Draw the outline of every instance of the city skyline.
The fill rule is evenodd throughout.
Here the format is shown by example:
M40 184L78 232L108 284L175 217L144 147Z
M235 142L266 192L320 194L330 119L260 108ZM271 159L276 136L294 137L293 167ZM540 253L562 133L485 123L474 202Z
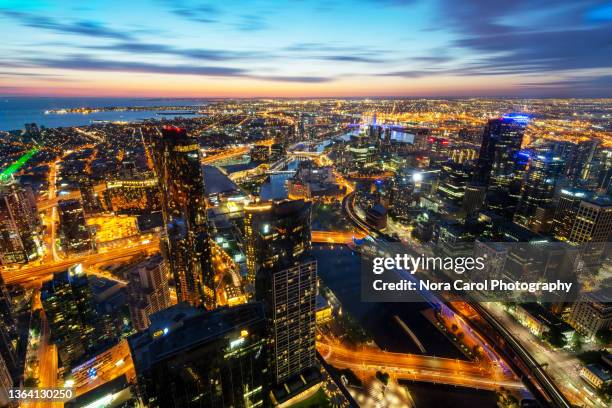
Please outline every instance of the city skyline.
M41 1L21 2L8 0L0 4L0 23L6 28L0 61L0 95L65 96L200 97L327 97L406 96L438 97L495 96L522 97L610 97L612 86L612 52L608 39L612 34L612 5L601 1L532 3L518 0L510 8L478 0L466 1L460 8L445 0L433 1L282 2L260 1L243 3L188 1L89 2L85 5Z

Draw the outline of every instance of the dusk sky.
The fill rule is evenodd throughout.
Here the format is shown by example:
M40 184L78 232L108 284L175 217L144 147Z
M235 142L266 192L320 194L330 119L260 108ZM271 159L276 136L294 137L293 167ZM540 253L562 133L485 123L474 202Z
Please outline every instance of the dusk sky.
M0 95L201 97L314 96L511 96L612 97L612 2L583 0L518 0L514 1L472 0L354 0L302 1L94 0L78 1L0 0Z

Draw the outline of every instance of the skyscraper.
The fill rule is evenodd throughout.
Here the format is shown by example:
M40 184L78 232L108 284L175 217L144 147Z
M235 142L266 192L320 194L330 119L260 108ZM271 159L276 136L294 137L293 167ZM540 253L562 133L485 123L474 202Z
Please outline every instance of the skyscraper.
M38 257L41 253L41 224L37 213L36 204L31 191L12 181L0 182L0 264L4 265L14 263L25 263Z
M462 203L466 191L466 187L469 177L469 173L466 165L456 163L452 161L446 161L442 166L442 179L438 188L438 193L447 199L456 203Z
M300 200L278 202L256 203L245 206L245 233L247 266L248 274L247 279L252 285L255 281L257 270L262 267L272 268L279 265L286 265L291 264L293 260L309 249L311 245L310 226L311 203Z
M254 302L229 308L225 307L209 311L194 308L184 303L166 309L151 316L151 324L147 330L134 335L128 340L137 377L138 391L146 406L153 408L230 407L251 407L264 406L267 396L266 338L264 313L262 303Z
M149 316L161 310L171 306L170 293L167 275L167 263L159 254L140 263L135 267L129 271L128 276L129 281L128 286L129 306L130 314L133 326L138 331L145 330L150 324Z
M610 256L609 249L609 243L612 238L612 200L608 197L602 197L600 198L594 198L581 201L571 231L569 241L578 244L582 244L582 256L587 265L597 267L601 266L601 261L603 256Z
M552 227L552 233L555 238L561 241L569 241L572 229L572 227L582 200L591 198L592 194L588 190L572 189L562 189L560 193L558 202L555 210Z
M265 304L268 336L268 352L271 381L279 385L296 378L300 375L316 365L315 335L316 317L317 263L306 252L311 248L310 221L311 213L311 203L301 200L287 201L275 203L254 205L246 209L247 217L246 235L250 249L246 252L256 270L256 298Z
M483 133L482 142L478 159L478 166L476 177L479 181L497 186L507 186L511 183L515 169L515 157L520 150L526 125L528 121L527 115L513 114L509 114L496 119L490 119L486 126Z
M525 182L523 184L521 191L521 196L514 217L515 222L536 232L548 231L552 220L552 205L556 183L563 170L564 162L558 157L550 155L537 155L531 159Z
M80 201L75 198L70 200L60 200L58 203L61 241L63 250L68 254L75 254L90 251L94 248L94 241L90 229L87 225L84 215L84 210Z
M179 301L185 301L195 306L202 305L210 309L215 308L214 274L211 258L211 246L208 228L203 176L201 165L199 148L197 140L188 136L185 129L169 126L165 126L160 137L153 140L155 166L161 192L165 227L166 231L167 259L175 281Z
M93 345L96 339L96 316L91 289L87 278L80 263L63 272L55 273L52 280L44 284L41 293L41 299L50 325L52 341L57 344L60 359L63 364L68 366L83 356Z
M317 265L316 261L306 256L295 260L293 264L282 267L270 268L265 267L259 271L257 292L258 300L262 300L266 305L266 316L268 321L270 374L272 379L276 384L280 384L316 365L315 333L316 329L316 297Z

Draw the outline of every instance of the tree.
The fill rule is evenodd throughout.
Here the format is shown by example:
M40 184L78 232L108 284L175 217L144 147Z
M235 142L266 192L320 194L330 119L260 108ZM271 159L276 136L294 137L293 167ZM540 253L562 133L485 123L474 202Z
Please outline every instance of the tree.
M553 328L548 331L544 333L542 337L546 341L554 347L561 348L566 345L566 340L562 332L556 328Z
M609 347L612 343L612 329L608 328L602 328L596 332L595 337L596 340L599 345L605 347Z
M380 371L377 371L376 374L376 378L380 381L385 385L387 385L390 377L388 373L384 373Z

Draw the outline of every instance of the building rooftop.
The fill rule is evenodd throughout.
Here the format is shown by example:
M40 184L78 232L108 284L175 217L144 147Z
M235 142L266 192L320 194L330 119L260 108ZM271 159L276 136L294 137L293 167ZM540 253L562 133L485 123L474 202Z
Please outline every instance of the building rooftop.
M161 311L150 316L151 324L147 330L136 334L129 338L130 349L137 369L144 370L176 353L190 349L234 330L238 327L248 327L264 319L263 305L259 303L251 303L239 305L231 308L219 308L212 311L206 311L192 307L186 303L182 303Z

